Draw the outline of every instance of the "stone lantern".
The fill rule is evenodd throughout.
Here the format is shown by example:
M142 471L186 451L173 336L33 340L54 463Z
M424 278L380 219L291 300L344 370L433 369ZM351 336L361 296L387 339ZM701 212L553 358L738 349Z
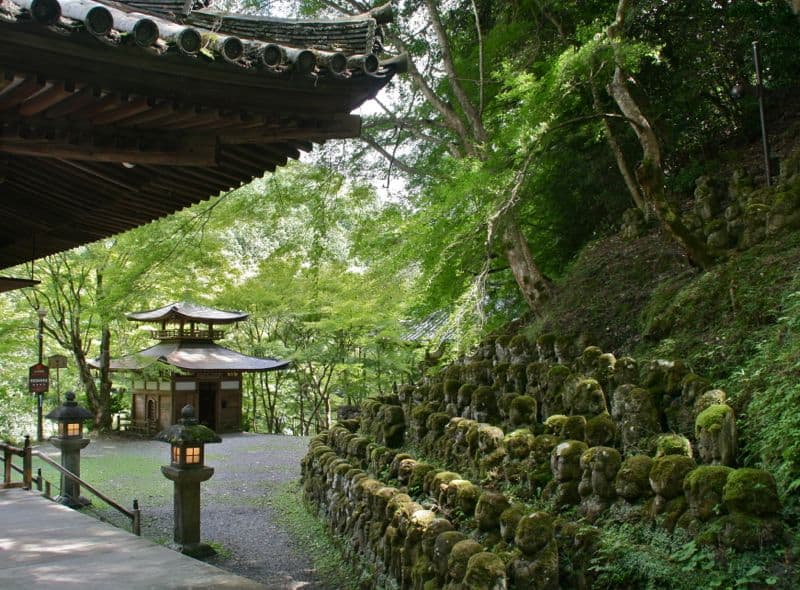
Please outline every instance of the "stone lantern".
M83 421L93 418L93 414L86 409L79 406L75 400L75 393L70 391L65 394L65 402L45 416L58 424L58 434L50 438L50 442L61 451L61 466L76 476L80 477L80 450L86 447L89 443L89 439L83 437ZM61 492L57 499L58 502L73 508L80 508L90 504L89 500L80 496L80 484L72 479L61 473Z
M157 435L157 439L171 444L171 465L160 467L164 476L174 482L174 542L182 553L195 557L202 557L212 555L216 552L208 545L200 542L200 483L213 477L214 469L204 465L204 444L209 443L218 443L222 440L214 431L203 425L199 424L191 405L187 405L182 409L179 423L171 426Z

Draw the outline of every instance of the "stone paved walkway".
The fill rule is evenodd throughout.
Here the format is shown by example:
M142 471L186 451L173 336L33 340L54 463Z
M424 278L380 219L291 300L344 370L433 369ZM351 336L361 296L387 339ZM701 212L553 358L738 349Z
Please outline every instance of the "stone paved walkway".
M202 485L201 539L221 550L219 555L207 560L209 564L262 583L272 590L325 590L326 586L317 576L308 554L282 525L272 506L265 500L284 486L299 479L301 460L307 449L308 438L243 433L223 435L223 443L207 445L205 463L215 469L213 477ZM133 479L114 476L117 481L107 481L98 488L125 505L130 505L132 498L138 497L142 508L142 535L163 544L172 539L172 484L160 474L159 466L168 463L169 446L162 442L114 437L102 437L93 440L83 452L84 466L82 473L92 484L87 463L94 457L112 458L120 465L145 465L142 472L134 474ZM97 514L123 524L117 512L92 509ZM58 451L45 443L39 448L57 460ZM0 510L0 537L4 526L4 516Z
M36 493L19 489L0 490L0 587L4 590L54 589L75 590L106 590L110 588L121 590L215 590L220 589L255 590L269 587L193 559L48 500Z

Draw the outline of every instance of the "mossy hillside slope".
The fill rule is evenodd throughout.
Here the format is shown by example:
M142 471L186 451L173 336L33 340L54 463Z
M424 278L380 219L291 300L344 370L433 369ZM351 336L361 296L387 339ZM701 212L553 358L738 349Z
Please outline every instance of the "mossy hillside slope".
M788 226L765 236L765 240L742 251L730 250L717 264L704 273L691 268L657 231L632 240L615 236L592 243L580 254L559 285L558 294L545 308L543 317L524 330L532 338L546 330L565 335L583 334L586 341L596 343L604 349L642 359L666 358L684 359L692 370L728 393L728 403L736 416L740 450L738 461L744 465L762 467L773 473L788 510L796 513L800 506L795 492L800 486L800 390L797 384L800 364L800 233ZM800 200L800 185L795 174L774 187L758 190L758 198L770 210L779 208L781 203ZM792 162L785 162L784 171L793 169Z

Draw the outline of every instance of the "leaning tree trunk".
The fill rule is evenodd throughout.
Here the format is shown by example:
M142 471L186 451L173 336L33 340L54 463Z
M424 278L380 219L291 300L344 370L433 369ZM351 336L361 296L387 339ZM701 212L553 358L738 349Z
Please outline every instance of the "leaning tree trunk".
M656 134L649 120L643 113L630 90L622 63L619 45L629 0L620 0L615 21L607 30L607 35L613 46L616 60L616 64L612 81L606 89L630 124L638 139L643 153L643 159L637 170L637 178L644 198L653 209L668 232L684 251L692 263L703 269L709 268L713 261L706 245L683 224L677 211L667 198L660 144Z
M528 242L521 230L513 214L504 219L503 234L503 247L512 273L527 303L534 313L538 313L542 305L550 295L551 287L550 281L543 275L535 261Z

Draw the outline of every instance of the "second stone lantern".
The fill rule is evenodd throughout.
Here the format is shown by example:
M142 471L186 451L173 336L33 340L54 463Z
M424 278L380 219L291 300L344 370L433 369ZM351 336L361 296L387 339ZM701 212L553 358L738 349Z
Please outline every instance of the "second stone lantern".
M83 437L83 422L94 417L90 411L77 405L75 394L70 391L65 394L65 402L49 413L46 417L58 424L58 434L50 438L50 442L61 451L61 466L76 477L80 477L80 451L90 443L89 439ZM62 473L61 478L61 493L56 500L61 503L72 508L81 508L90 504L89 500L80 495L80 485L77 481Z
M182 410L179 423L171 426L157 435L157 439L171 444L171 465L160 467L164 476L174 482L174 542L182 553L195 557L204 557L215 554L214 549L200 541L200 484L213 476L214 469L204 465L204 445L208 443L220 443L221 439L214 431L203 425L199 424L192 406L187 404Z

